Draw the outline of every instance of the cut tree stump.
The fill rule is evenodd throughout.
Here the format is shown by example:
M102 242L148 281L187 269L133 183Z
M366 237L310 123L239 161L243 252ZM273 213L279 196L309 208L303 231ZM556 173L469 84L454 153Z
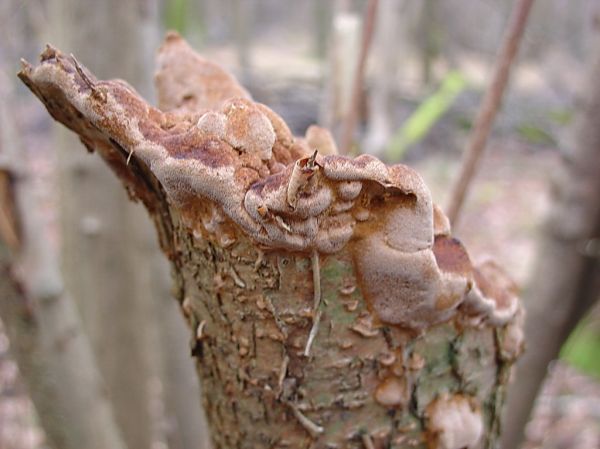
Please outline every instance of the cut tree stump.
M334 143L327 131L313 126L307 139L292 136L284 121L266 106L253 102L247 92L225 71L200 57L177 35L169 34L160 51L157 77L159 109L150 106L122 81L99 81L74 59L49 46L36 67L25 63L19 77L39 97L53 117L77 133L88 150L98 152L120 178L133 199L143 201L157 228L161 247L172 263L176 297L192 331L191 350L203 388L203 399L215 448L491 448L497 445L510 368L522 350L522 311L513 285L500 268L490 261L474 268L462 243L451 237L448 222L417 173L403 165L387 166L372 156L347 157L336 155Z

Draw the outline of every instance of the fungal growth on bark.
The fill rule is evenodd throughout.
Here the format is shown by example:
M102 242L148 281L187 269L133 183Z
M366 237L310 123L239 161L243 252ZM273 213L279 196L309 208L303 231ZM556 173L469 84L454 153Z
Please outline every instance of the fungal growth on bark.
M196 54L179 35L169 34L160 50L156 78L159 107L148 105L125 81L99 81L72 57L48 46L35 68L24 61L19 77L45 105L52 116L78 134L85 147L101 155L123 182L132 199L144 202L158 230L161 247L173 265L176 296L192 331L191 349L203 387L204 403L216 448L424 448L493 447L498 436L500 415L511 365L522 350L522 314L513 284L496 264L488 263L474 267L464 246L452 236L447 218L432 202L430 192L417 172L404 165L388 166L369 154L351 158L339 155L329 131L312 125L304 138L293 136L283 119L266 106L255 102L230 74Z

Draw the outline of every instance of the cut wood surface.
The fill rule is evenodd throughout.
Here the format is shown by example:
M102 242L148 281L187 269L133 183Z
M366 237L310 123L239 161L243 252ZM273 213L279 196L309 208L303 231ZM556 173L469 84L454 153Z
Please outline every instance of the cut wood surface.
M162 248L174 267L175 293L193 335L192 351L203 388L203 398L215 448L309 447L392 448L462 448L495 447L500 431L500 413L505 397L511 365L522 351L522 311L513 284L493 261L474 267L464 246L451 236L447 218L432 202L429 191L416 171L402 165L388 166L367 154L353 159L337 155L328 133L311 130L322 139L329 155L322 155L301 138L293 137L283 120L266 106L254 102L229 74L200 57L177 35L169 34L160 51L157 83L159 98L169 98L154 109L122 81L100 81L72 58L49 46L36 67L25 63L19 76L45 105L52 116L77 133L86 147L99 153L121 179L132 198L142 201L156 224Z

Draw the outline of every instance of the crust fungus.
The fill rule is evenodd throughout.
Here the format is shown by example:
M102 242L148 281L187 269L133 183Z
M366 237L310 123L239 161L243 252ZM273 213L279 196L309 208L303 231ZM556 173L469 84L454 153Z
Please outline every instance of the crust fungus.
M182 112L194 113L202 109L214 109L230 98L250 98L248 92L229 74L217 65L201 57L176 33L168 33L163 44L160 49L157 60L158 68L155 78L160 109L167 111L178 110Z
M520 307L519 300L517 294L517 286L501 267L492 260L488 259L475 267L473 271L475 281L475 285L466 297L464 307L466 312L480 317L483 316L488 318L493 325L505 325L514 318Z
M397 377L390 377L379 384L375 392L375 398L383 407L404 407L410 402L410 391L407 385L406 377L399 378Z
M338 154L338 149L331 133L327 129L314 125L312 125L307 128L305 135L306 141L310 148L316 149L321 155L334 155Z
M137 156L151 170L167 193L169 201L179 208L186 223L207 224L207 216L235 223L245 234L267 248L326 254L335 253L348 246L354 257L358 278L364 294L382 322L419 330L451 317L463 300L469 312L488 316L493 324L504 324L514 315L518 303L513 287L494 265L487 263L473 269L463 245L450 237L449 223L442 211L432 203L430 192L415 171L404 165L387 166L370 155L353 158L336 155L335 145L328 131L317 127L309 128L306 139L295 139L281 118L265 106L253 102L246 91L226 72L197 55L180 37L170 33L160 50L157 80L161 110L149 106L126 83L119 81L98 81L80 69L75 61L51 47L44 52L39 66L33 67L25 63L19 77L43 100L59 90L59 101L45 102L50 113L80 134L83 140L100 149L104 146L115 146ZM204 232L221 235L221 226L204 226Z
M429 405L426 411L430 449L471 449L476 447L483 435L484 427L482 414L479 406L474 398L458 395L443 394Z

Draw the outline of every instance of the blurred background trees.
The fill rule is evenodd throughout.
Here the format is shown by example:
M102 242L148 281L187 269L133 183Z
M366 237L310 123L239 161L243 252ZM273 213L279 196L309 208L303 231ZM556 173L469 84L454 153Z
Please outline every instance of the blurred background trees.
M18 145L5 136L9 127L22 143L17 158L29 176L31 189L45 224L40 231L54 255L59 254L66 293L76 302L123 439L130 448L190 448L206 434L195 424L200 421L195 380L187 350L187 330L169 296L169 281L145 213L128 201L121 187L100 161L70 148L79 142L55 125L15 80L19 57L34 59L46 40L72 53L100 76L124 78L150 99L154 52L165 29L178 29L198 50L236 73L257 100L267 104L283 116L297 134L316 122L332 128L339 139L342 119L349 111L354 70L360 47L365 0L325 1L223 0L4 0L0 5L0 49L4 107L2 163L7 164L6 147ZM360 151L374 153L390 160L400 157L423 173L437 203L447 205L448 195L513 1L447 0L380 0L359 109L355 140ZM571 157L578 143L567 135L582 103L576 100L588 62L600 47L597 40L600 5L594 0L543 0L535 4L508 91L457 232L475 254L493 253L528 292L537 292L531 276L543 219L559 200L550 195L550 173ZM600 443L598 408L588 398L600 398L598 355L600 344L599 313L593 311L563 348L562 357L590 377L582 378L561 361L553 371L528 434L527 447L597 447ZM44 447L44 439L8 352L8 343L4 335L0 336L0 448ZM548 356L552 359L581 314L576 312ZM597 261L599 246L591 233L583 246ZM532 353L545 342L532 341L528 349ZM573 213L567 208L558 215L568 220ZM526 294L526 301L538 301L538 295ZM576 417L577 426L565 424ZM600 160L598 150L589 157Z

